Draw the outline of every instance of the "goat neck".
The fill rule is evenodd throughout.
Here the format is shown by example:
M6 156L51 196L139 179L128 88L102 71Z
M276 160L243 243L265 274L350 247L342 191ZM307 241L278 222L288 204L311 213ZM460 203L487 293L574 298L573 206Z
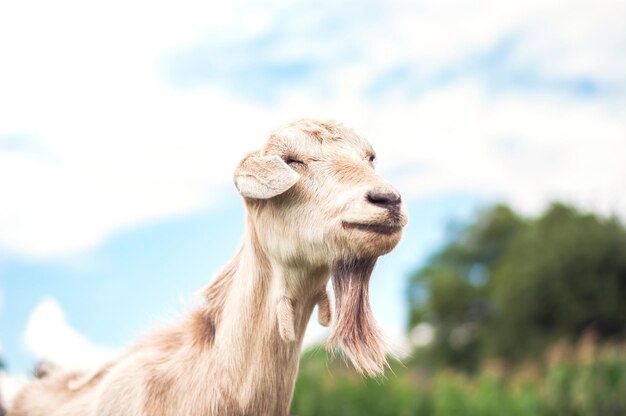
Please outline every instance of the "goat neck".
M278 404L290 404L299 363L299 356L306 326L315 305L325 293L324 287L329 275L328 267L298 267L287 265L270 257L261 244L254 224L248 219L246 233L237 254L218 276L214 283L206 289L208 315L214 316L215 324L214 351L224 366L224 374L228 379L229 388L237 395L240 407L244 409L265 406L270 402ZM307 288L296 282L314 282Z

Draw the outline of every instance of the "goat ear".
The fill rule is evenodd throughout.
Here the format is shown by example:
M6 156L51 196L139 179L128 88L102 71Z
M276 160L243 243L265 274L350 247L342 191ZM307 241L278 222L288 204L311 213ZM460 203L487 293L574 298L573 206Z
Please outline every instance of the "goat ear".
M279 157L275 155L271 156L259 156L252 154L243 159L240 163L235 172L234 179L235 185L242 196L255 199L268 199L283 193L292 187L299 180L300 175L292 169Z

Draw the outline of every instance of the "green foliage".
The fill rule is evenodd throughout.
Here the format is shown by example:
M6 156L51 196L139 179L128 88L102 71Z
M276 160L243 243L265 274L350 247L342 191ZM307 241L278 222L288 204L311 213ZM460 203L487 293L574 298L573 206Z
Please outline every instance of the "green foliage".
M449 243L411 277L408 292L411 327L420 322L429 322L437 329L430 356L436 363L449 364L469 370L476 370L483 359L496 355L510 362L519 362L539 356L546 347L557 339L575 340L586 331L592 331L601 339L622 339L626 330L626 231L618 221L580 212L564 204L554 204L537 218L524 219L507 207L500 205L481 213L474 222L456 232Z
M448 370L430 374L416 365L404 367L396 364L386 379L372 380L364 379L335 361L328 361L324 353L319 351L308 353L303 357L291 412L298 416L363 416L391 415L408 416L513 416L532 415L543 416L626 415L626 351L623 346L606 346L597 351L595 344L583 342L576 351L562 343L553 349L545 367L520 367L509 372L496 363L484 366L473 376Z

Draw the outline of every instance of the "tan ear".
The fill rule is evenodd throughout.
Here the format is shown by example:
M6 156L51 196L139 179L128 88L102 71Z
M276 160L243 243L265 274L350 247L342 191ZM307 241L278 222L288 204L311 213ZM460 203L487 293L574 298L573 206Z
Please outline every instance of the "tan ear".
M283 193L293 186L299 180L300 175L292 169L279 157L275 155L271 156L259 156L252 154L243 159L235 171L234 179L235 185L242 196L255 199L268 199Z

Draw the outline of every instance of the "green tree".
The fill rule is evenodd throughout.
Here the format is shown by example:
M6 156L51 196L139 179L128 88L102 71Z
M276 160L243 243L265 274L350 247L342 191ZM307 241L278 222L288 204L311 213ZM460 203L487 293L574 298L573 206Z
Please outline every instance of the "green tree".
M506 206L500 205L479 214L475 221L455 232L450 241L411 277L408 289L411 327L423 321L431 323L436 329L431 351L434 360L472 370L486 355L496 355L511 361L517 361L536 356L550 343L557 339L576 339L583 331L592 330L601 338L623 337L626 329L626 232L618 220L580 212L573 207L555 203L537 218L525 219Z

